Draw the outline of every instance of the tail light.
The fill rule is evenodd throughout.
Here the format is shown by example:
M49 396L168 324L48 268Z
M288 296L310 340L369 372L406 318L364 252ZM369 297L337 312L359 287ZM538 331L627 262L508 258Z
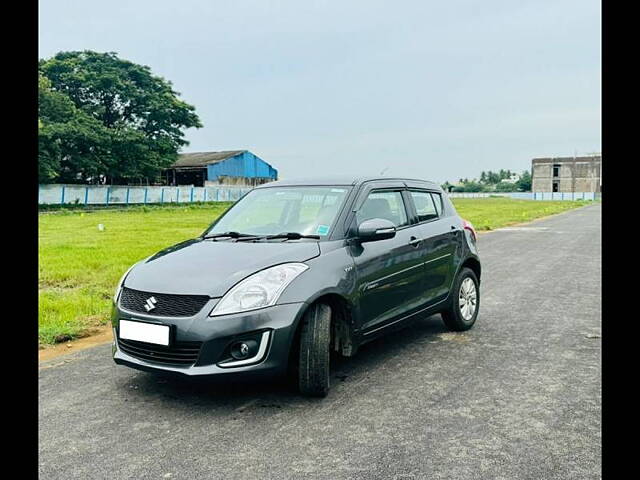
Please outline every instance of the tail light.
M473 238L474 242L477 241L477 235L475 230L471 222L468 221L463 219L463 229L468 230Z

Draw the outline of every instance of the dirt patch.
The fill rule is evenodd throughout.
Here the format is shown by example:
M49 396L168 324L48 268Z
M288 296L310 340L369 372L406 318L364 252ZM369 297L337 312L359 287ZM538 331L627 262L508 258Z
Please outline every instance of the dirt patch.
M435 336L444 341L451 341L461 343L469 343L469 338L463 334L456 332L444 332Z
M105 324L106 319L104 314L97 315L91 315L85 316L80 318L82 322L89 326L79 334L76 338L83 338L100 333L101 333L104 328L108 327L110 328L111 323L109 322Z
M110 324L104 326L92 328L84 333L82 338L68 342L51 345L41 345L39 351L39 363L43 362L65 355L103 344L113 342L112 328Z
M47 290L58 291L63 292L68 290L72 290L80 287L72 283L67 279L59 280L41 279L38 285L39 290Z

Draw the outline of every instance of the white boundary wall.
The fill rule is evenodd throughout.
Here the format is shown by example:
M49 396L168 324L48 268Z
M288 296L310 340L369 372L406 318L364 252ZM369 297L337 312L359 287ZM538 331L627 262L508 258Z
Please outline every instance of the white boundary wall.
M596 200L599 196L599 194L592 192L493 192L471 193L453 192L447 194L451 198L487 198L493 196L500 196L518 199L535 200L564 200L568 201L577 200Z
M229 186L225 185L205 187L179 186L111 186L46 184L39 186L38 204L45 204L111 205L181 203L229 201L235 201L252 189L249 187Z
M201 202L236 201L252 188L229 185L224 185L204 187L182 186L113 186L45 184L39 186L39 204L115 205L142 204L184 203ZM507 192L457 193L448 193L449 198L487 198L491 196L499 196L531 200L595 200L601 196L593 192Z

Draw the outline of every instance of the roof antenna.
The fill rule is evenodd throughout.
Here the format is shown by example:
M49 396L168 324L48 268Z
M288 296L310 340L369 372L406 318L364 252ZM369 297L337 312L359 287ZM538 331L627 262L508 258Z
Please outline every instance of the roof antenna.
M384 173L389 169L389 167L385 167L380 173L379 175L381 176L385 174Z

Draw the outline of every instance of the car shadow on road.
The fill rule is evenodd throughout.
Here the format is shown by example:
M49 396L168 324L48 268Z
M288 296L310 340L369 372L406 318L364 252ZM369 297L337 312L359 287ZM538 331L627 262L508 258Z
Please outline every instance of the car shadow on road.
M322 399L307 398L300 395L292 382L284 378L263 380L221 379L194 379L186 377L169 376L135 371L130 371L133 373L120 377L120 391L134 392L143 399L159 398L182 407L186 405L194 406L227 408L241 412L243 408L279 408L312 402L322 402ZM384 368L385 363L403 354L407 349L424 348L423 344L433 341L440 334L447 331L439 314L430 317L413 320L405 328L395 331L362 346L354 357L350 358L337 357L332 366L331 382L333 386L343 382L347 384L354 379L367 375L375 376L377 370Z

